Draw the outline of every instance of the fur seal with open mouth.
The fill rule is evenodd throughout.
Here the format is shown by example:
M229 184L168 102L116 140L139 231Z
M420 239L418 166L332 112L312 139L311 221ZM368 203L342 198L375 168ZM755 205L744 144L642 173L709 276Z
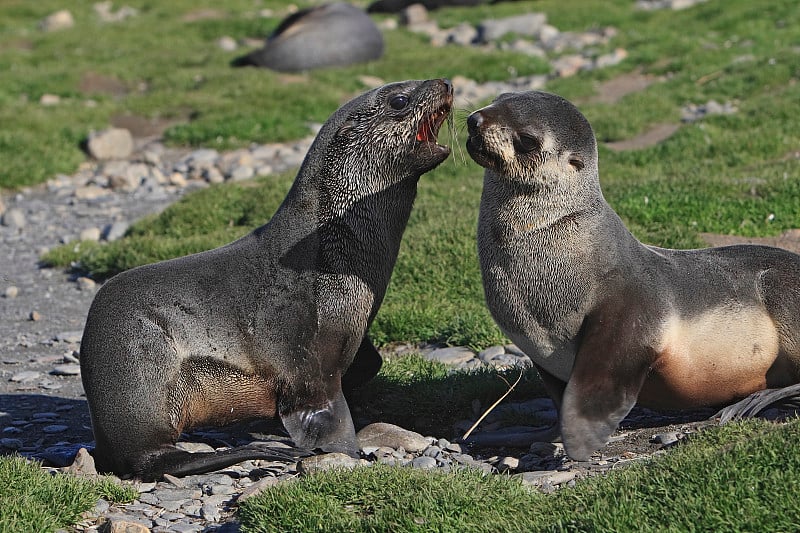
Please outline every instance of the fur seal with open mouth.
M198 426L221 425L251 418L279 416L295 444L302 449L358 453L353 423L343 392L373 377L381 365L380 355L365 335L383 299L416 193L418 178L447 159L451 149L436 143L438 131L452 108L453 90L448 79L392 83L369 91L342 106L320 129L285 200L268 223L223 248L127 270L108 281L98 292L89 311L81 345L81 370L96 442L93 454L99 471L156 480L164 473L183 475L206 472L249 459L278 457L283 454L258 445L217 452L189 453L173 446L182 432Z
M582 461L603 445L635 403L656 408L688 408L729 404L764 388L783 387L800 382L800 256L782 249L755 245L740 245L694 250L671 250L641 244L626 228L600 192L596 138L587 119L566 99L543 92L504 94L468 117L468 152L485 170L478 229L478 248L487 305L500 327L534 362L559 411L560 431L568 455ZM473 441L485 444L508 444L499 436L477 434ZM528 434L528 442L553 433Z

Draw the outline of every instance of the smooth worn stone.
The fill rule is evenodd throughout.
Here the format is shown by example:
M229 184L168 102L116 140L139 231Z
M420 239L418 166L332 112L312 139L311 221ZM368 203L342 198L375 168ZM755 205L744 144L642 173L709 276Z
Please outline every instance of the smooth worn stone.
M420 456L412 459L411 464L413 468L424 469L431 469L436 468L437 462L435 458L426 456Z
M482 362L487 363L495 357L506 353L504 346L498 345L488 347L480 351L477 356Z
M133 138L129 130L122 128L110 128L105 130L90 133L87 144L89 154L94 158L100 160L125 159L129 157L133 151L134 145Z
M81 231L79 236L79 240L84 241L92 241L96 242L100 240L101 234L101 229L94 227L90 228L87 228Z
M29 313L29 320L35 322L41 320L42 317L40 313L34 310Z
M80 365L72 363L67 364L62 364L55 367L51 370L50 374L60 376L75 376L80 375Z
M72 344L80 342L83 332L81 331L64 331L58 333L54 335L53 340L60 342L68 343Z
M499 472L503 472L517 470L520 462L518 457L505 456L499 461L496 466Z
M497 40L506 34L511 33L523 36L537 36L546 22L546 15L542 13L528 13L522 15L514 16L501 19L492 19L484 20L479 26L478 31L482 42L493 41Z
M328 454L317 455L305 458L298 462L298 472L305 475L337 468L351 469L361 465L361 461L348 455L341 453L326 453Z
M119 239L123 237L127 231L130 225L126 222L114 222L114 223L106 225L103 229L100 236L102 240L109 241L114 241Z
M8 228L20 230L26 227L27 223L25 214L20 208L11 208L5 212L0 220L0 224Z
M669 432L652 435L651 442L665 446L673 444L681 439L686 436L682 433L676 432Z
M62 424L55 424L53 425L44 426L42 429L43 432L48 434L59 433L66 431L70 427Z
M114 193L109 189L104 188L94 185L87 185L76 189L72 192L74 197L79 200L95 200L102 197L110 196Z
M34 371L22 371L11 376L10 381L17 383L23 383L27 382L32 381L38 378L42 375L40 372Z
M281 482L278 478L272 477L267 477L259 480L242 491L237 500L237 501L242 502L261 493L267 489L275 486Z
M15 286L8 286L4 291L3 296L6 298L12 299L17 297L19 293L19 289Z
M436 349L426 354L425 357L428 360L441 362L445 364L453 365L466 362L475 357L475 353L467 347L463 346L456 346L450 347Z
M572 480L577 476L577 472L573 471L534 471L532 472L524 472L515 476L519 478L522 481L523 485L535 486L540 487L546 485L558 485L566 483Z
M180 441L175 444L177 448L191 453L202 452L214 452L215 448L205 443L195 442Z
M63 9L51 14L39 22L39 27L42 31L49 32L67 29L74 27L75 23L73 16L69 10Z
M77 278L76 282L79 290L84 291L93 291L96 287L96 282L89 278L84 276Z
M2 438L0 441L0 446L1 446L7 449L13 450L17 450L23 447L23 442L21 439L11 438Z
M365 446L389 447L395 449L402 448L412 453L423 452L430 444L430 439L425 437L418 433L410 431L395 425L386 423L374 423L365 427L357 433L357 438L361 449Z

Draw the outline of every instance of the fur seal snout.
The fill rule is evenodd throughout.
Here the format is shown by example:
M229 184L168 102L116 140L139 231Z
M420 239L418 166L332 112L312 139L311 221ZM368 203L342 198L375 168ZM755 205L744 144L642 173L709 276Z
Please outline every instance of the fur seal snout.
M781 249L750 245L691 250L671 250L645 245L636 240L604 199L599 184L597 145L590 123L570 102L556 95L540 92L501 94L492 104L469 115L467 148L472 158L486 169L479 217L478 248L487 305L502 330L533 359L559 411L559 426L567 453L580 461L602 446L636 402L658 408L683 408L729 404L762 389L787 386L800 381L800 256ZM475 436L476 441L500 443L498 438Z
M222 248L129 270L109 280L98 292L89 312L81 346L82 379L91 413L96 446L93 454L99 471L156 480L164 473L184 475L219 469L247 459L287 456L263 446L239 447L224 452L188 453L173 446L181 433L197 426L218 425L255 417L279 417L298 448L358 453L353 423L342 389L352 389L375 376L382 359L365 334L383 299L415 197L419 177L445 160L451 150L436 143L439 129L451 110L453 91L449 80L397 82L369 91L340 107L320 129L284 202L267 224Z

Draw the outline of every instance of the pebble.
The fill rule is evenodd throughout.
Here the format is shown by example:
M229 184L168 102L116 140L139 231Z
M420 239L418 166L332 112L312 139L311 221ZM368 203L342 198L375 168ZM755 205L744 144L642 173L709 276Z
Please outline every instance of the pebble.
M4 213L0 222L4 226L12 229L21 230L25 228L27 224L25 213L21 209L15 208L11 208Z
M410 452L420 452L426 449L431 443L431 439L423 436L420 434L389 423L373 423L361 429L357 434L359 445L362 449L366 447L387 447L396 449L401 448Z
M361 465L361 460L342 453L328 453L326 454L316 455L305 458L298 462L298 472L307 475L336 468L352 469Z
M75 376L80 375L80 365L72 363L56 365L50 373L50 374L58 376Z
M23 371L13 375L9 380L16 383L23 383L35 380L41 376L41 373L36 371Z
M77 278L76 282L79 290L84 291L93 291L96 287L96 282L90 278L83 276Z
M110 128L103 130L90 133L87 144L88 151L91 156L98 160L126 159L130 156L133 150L134 146L133 138L129 130L122 128Z
M63 9L49 15L39 23L39 27L42 31L49 32L67 29L74 27L75 23L73 16L69 10Z
M440 348L425 354L425 358L432 361L437 361L445 364L454 365L464 363L475 358L475 353L467 347L457 346L452 347Z
M3 295L5 298L9 298L11 299L16 298L19 293L19 289L15 286L8 286L4 291Z

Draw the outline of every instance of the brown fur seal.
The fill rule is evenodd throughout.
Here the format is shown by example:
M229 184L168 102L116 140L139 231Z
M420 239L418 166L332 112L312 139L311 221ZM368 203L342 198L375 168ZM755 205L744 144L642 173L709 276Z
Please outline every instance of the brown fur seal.
M264 67L283 72L295 72L325 67L342 66L376 60L382 56L384 48L383 36L371 18L360 8L344 3L336 3L317 6L299 11L284 19L268 38L263 48L233 60L231 66L251 66Z
M474 160L486 168L478 228L478 247L487 304L500 327L535 363L559 411L560 430L567 453L580 461L602 446L636 402L658 409L724 405L768 387L784 387L800 381L800 256L781 249L750 244L695 250L673 250L644 245L634 238L602 196L599 182L596 138L588 121L570 102L558 96L541 92L500 95L492 104L469 115L467 149Z
M82 378L91 413L96 445L93 455L99 470L153 480L165 473L183 475L219 469L242 460L275 456L263 448L243 447L216 453L188 453L172 446L184 430L203 425L219 425L250 418L279 416L298 448L358 453L352 420L342 389L370 379L380 367L380 356L365 335L383 299L415 196L419 177L445 160L451 150L436 143L436 136L452 105L452 85L445 79L394 83L369 91L345 104L325 123L311 147L289 193L271 221L241 239L214 250L141 267L117 275L99 290L89 311L81 346Z

